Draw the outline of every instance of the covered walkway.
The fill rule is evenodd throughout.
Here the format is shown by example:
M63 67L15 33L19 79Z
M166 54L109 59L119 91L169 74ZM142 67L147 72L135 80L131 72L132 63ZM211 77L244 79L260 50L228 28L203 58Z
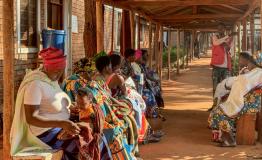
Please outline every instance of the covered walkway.
M210 58L202 58L202 59L195 61L191 64L190 69L184 72L174 81L163 81L164 96L166 104L165 115L167 120L164 124L164 130L167 134L160 143L146 145L141 147L141 155L146 160L178 160L203 159L207 160L216 159L247 159L248 156L251 159L255 157L262 159L262 147L259 143L255 146L239 146L235 148L225 148L215 147L216 144L211 142L211 132L207 127L207 120L208 114L207 110L212 104L211 68L209 68Z

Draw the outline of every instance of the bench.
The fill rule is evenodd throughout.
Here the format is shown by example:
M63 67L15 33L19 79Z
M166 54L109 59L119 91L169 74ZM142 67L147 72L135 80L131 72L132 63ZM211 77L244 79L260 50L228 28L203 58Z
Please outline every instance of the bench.
M237 144L248 145L252 145L256 143L256 137L258 141L262 144L262 90L261 88L256 90L255 91L255 92L260 94L261 96L261 107L260 111L256 114L245 114L242 116L240 118L237 122L237 132L236 136ZM257 131L257 137L256 134L256 129Z
M20 152L16 154L16 155L11 158L14 160L61 160L63 155L63 151L61 150L32 150L30 151Z
M246 113L239 118L236 123L236 141L238 145L254 145L256 141L256 117L257 119L256 113Z

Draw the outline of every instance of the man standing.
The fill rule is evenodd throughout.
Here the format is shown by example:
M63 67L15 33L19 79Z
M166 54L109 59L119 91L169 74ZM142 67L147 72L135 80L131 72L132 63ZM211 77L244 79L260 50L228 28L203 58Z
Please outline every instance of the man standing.
M212 40L212 54L211 65L213 68L212 78L213 80L213 95L218 84L219 83L226 78L230 76L231 68L232 68L231 63L231 57L230 50L233 39L233 38L227 35L226 36L224 35L225 31L225 27L222 23L218 26L219 34L215 35L213 35Z

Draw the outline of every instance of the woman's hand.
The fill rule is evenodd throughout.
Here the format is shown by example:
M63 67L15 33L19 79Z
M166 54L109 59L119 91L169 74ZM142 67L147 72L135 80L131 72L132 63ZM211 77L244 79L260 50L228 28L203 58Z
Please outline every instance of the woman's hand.
M70 108L71 113L79 113L80 110L76 103L74 103L70 106L69 110Z
M62 128L70 134L74 135L78 135L79 134L81 129L80 129L76 123L72 123L74 122L67 120L69 121L63 121L62 124Z

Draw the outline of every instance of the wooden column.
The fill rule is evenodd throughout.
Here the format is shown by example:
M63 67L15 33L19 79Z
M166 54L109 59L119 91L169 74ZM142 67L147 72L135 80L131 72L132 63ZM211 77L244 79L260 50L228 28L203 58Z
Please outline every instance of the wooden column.
M137 23L138 31L137 35L138 33L137 38L137 49L140 49L140 42L141 36L140 38L141 34L140 31L141 33L141 21L140 23L141 19L139 15L137 18Z
M154 45L155 43L154 48L155 57L154 55L155 59L155 65L157 73L159 70L160 61L159 60L159 37L160 25L158 24L157 23L156 27L154 39Z
M238 26L238 33L237 38L238 44L237 42L238 46L237 45L238 48L238 53L240 53L241 49L241 23L240 23L236 26Z
M114 34L115 22L114 24L115 20L115 16L114 11L115 13L115 9L113 6L112 13L112 22L111 35L111 51L114 51Z
M262 0L260 0L260 25L262 26ZM260 49L262 52L262 27L259 27L261 28L260 33ZM262 143L262 140L261 141Z
M251 38L251 44L250 45L252 54L254 54L255 50L255 46L254 39L255 41L254 36L255 32L254 34L255 30L254 19L254 14L253 12L250 16L250 24Z
M171 30L169 27L168 32L168 80L171 80L171 55L170 57L171 53L172 46L171 39Z
M84 19L84 36L83 34L85 52L85 57L93 57L97 52L97 45L96 20L96 1L84 1L84 12L85 10Z
M236 55L237 55L236 48L236 38L237 37L233 36L233 45L234 49L233 47L234 62L234 66L235 66L237 62ZM237 25L234 25L233 32L237 32Z
M246 19L242 21L243 29L242 44L242 51L246 51L247 49L247 28Z
M104 23L103 17L104 19L103 12L103 5L102 0L96 0L96 27L97 31L96 29L97 43L97 53L102 52L100 51L104 51L104 37L103 39L104 31L104 26L103 21Z
M194 31L190 32L190 62L192 62L193 56L192 58L193 48L193 32Z
M1 10L3 14L2 20L3 34L3 60L3 89L4 87L3 94L3 123L4 121L3 128L3 159L6 160L11 160L10 153L10 133L13 115L12 116L14 104L14 56L15 52L14 45L14 38L13 40L14 34L14 1L12 0L3 0L2 9L4 10Z
M133 11L130 11L130 22L131 36L131 48L134 49L135 47L135 32L136 34L135 29L135 15Z
M177 47L176 51L177 57L177 74L181 73L180 72L180 32L181 31L177 30Z
M163 41L164 43L163 38L163 26L161 26L160 29L160 39L159 37L160 41L160 48L159 55L160 65L159 69L160 81L162 81L162 73L163 59Z
M189 43L188 32L186 32L185 37L186 42L185 40L186 52L186 68L188 68L189 64L189 54L190 48L189 50L190 46L189 48L190 44Z
M152 50L152 22L150 22L149 25L149 47L148 51L149 57L149 66L151 70L152 68L152 63L153 57L152 53L153 55Z
M192 53L191 51L192 57L191 55L192 59L193 61L194 59L194 51L195 53L194 49L194 45L196 34L195 30L193 30L192 37Z
M121 36L121 53L124 54L126 49L129 48L131 48L131 31L130 26L131 28L130 23L130 16L129 11L125 10L123 10L122 13L122 19Z

